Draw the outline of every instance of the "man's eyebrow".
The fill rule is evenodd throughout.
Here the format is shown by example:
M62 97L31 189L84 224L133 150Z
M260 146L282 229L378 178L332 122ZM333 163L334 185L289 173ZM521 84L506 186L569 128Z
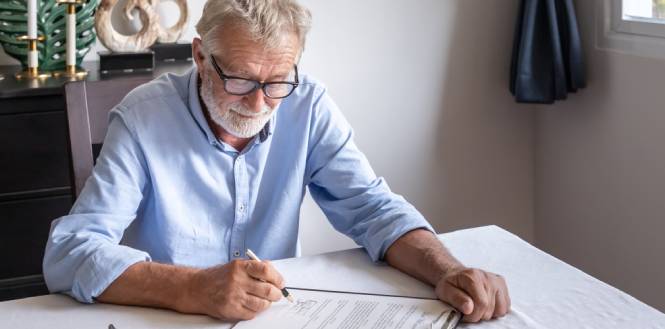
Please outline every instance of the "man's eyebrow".
M250 73L245 69L232 65L228 65L222 64L223 65L222 68L227 70L231 73L234 73L231 75L239 75L239 77L249 77ZM226 72L224 72L227 74L230 74Z
M254 80L256 78L251 76L247 70L235 67L231 65L226 67L229 72L228 72L222 67L225 74L236 77L250 79ZM287 80L290 76L294 74L294 66L289 69L285 69L276 73L272 74L265 82L276 81L282 81Z
M216 61L222 70L226 75L241 78L254 80L251 74L247 69L237 66L237 64L227 64L215 57ZM276 81L282 81L287 79L294 73L295 64L287 68L286 66L283 70L278 71L270 76L265 82Z
M233 64L229 64L224 62L214 55L213 56L217 64L221 69L225 75L235 76L245 78L249 77L249 72L245 69L239 67Z
M291 67L290 69L273 74L268 81L275 80L284 80L288 78L293 74L294 75L295 74L294 69L294 67Z

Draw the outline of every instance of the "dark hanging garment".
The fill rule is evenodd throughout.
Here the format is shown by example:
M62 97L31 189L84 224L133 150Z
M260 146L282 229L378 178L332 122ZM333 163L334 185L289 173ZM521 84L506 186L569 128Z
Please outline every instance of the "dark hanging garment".
M552 103L556 100L565 99L568 92L576 92L578 88L585 88L585 78L582 49L573 0L521 0L516 26L511 66L510 91L519 103Z

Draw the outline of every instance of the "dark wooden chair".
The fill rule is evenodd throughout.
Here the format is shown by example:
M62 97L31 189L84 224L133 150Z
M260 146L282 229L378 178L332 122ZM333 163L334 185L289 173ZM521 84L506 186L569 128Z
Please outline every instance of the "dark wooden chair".
M69 134L69 141L71 160L71 169L73 193L74 198L78 197L87 179L91 174L95 161L100 149L107 130L109 113L112 108L119 103L126 94L136 87L151 80L153 77L135 77L131 78L94 81L75 81L66 83L64 87Z

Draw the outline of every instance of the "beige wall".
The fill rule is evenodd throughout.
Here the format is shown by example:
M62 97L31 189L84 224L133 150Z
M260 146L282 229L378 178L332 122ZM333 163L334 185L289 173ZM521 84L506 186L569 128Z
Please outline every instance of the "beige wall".
M665 311L665 208L665 74L665 60L650 59L594 49L594 1L577 1L588 66L589 84L587 89L554 106L538 108L536 147L536 240L539 247L659 309Z
M303 69L323 80L355 129L357 142L368 157L377 173L386 178L392 189L416 205L440 232L489 224L497 224L531 241L533 232L533 111L515 105L507 89L508 66L518 0L496 0L358 1L348 0L326 1L302 1L313 11L314 23L303 61ZM309 199L305 201L301 233L304 254L353 246L348 240L331 233L327 223Z

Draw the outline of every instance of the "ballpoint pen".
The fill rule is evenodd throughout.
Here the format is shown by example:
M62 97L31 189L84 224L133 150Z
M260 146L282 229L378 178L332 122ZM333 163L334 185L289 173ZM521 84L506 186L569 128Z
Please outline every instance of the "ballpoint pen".
M283 295L288 301L292 303L294 302L294 298L291 295L286 288L282 288L281 291ZM247 248L246 253L250 259L257 261L261 261L249 248L248 250Z

